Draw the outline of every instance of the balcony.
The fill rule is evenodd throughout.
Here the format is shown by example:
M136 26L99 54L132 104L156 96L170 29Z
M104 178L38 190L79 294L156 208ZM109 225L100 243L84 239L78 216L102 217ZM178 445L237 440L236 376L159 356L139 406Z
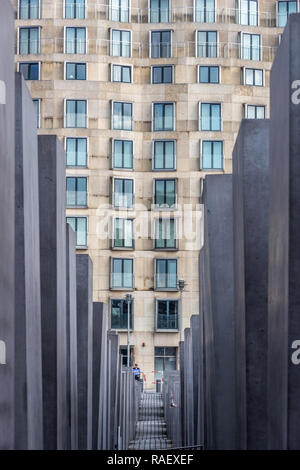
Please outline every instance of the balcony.
M92 4L87 3L84 14L81 10L80 15L73 19L82 21L87 20L96 20L116 22L124 24L129 23L145 24L146 23L157 24L159 19L160 24L171 24L183 22L189 22L199 24L219 23L230 24L241 24L247 26L275 27L278 23L275 9L271 11L254 13L234 8L221 8L214 10L209 10L205 9L195 10L193 6L186 6L171 8L168 12L155 10L136 8L130 8L130 11L124 10L120 11L112 9L110 5L98 3ZM64 4L64 0L44 0L41 5L41 10L37 16L41 19L57 19L65 18ZM18 18L18 0L14 0L16 18ZM72 17L67 19L72 22Z
M178 332L179 324L178 319L178 315L166 316L168 315L162 314L157 314L157 325L156 330L159 331L169 331Z

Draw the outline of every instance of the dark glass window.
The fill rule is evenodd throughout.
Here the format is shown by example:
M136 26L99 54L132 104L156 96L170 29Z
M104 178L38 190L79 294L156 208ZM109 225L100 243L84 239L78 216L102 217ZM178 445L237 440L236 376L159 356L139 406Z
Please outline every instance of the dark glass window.
M66 143L66 152L67 166L74 167L87 167L87 138L67 138Z
M219 83L219 67L217 66L200 66L199 69L199 82L202 83L211 83L215 84Z
M85 217L67 217L67 223L69 223L74 231L76 235L76 243L77 247L86 247L87 245L87 218Z
M157 208L166 208L168 209L176 207L176 179L159 179L155 181L155 186L154 203Z
M178 300L157 300L157 330L178 330Z
M22 74L25 80L39 80L39 63L37 62L24 63L26 62L22 63L19 63L19 70Z
M113 68L112 73L112 81L115 82L131 83L132 81L132 70L130 66L116 65L112 65Z
M86 80L86 64L84 63L67 63L66 66L66 79L69 80Z
M86 207L87 203L87 177L67 177L66 181L67 191L67 207L75 207L80 206Z
M173 67L171 66L153 66L152 69L152 83L155 84L169 84L173 83Z

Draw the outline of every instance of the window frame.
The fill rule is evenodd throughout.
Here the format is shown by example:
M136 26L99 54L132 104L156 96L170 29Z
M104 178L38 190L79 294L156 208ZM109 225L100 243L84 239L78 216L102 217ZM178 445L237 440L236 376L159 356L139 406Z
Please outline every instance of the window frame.
M223 132L223 111L222 102L213 102L199 101L198 116L199 123L198 124L198 131L201 132ZM202 127L202 104L217 105L221 106L220 107L220 129L218 130L214 130L210 129L208 130L203 130ZM211 120L211 115L210 118Z
M261 120L266 119L266 105L253 104L247 103L244 106L245 115L245 119L250 119ZM255 114L257 117L257 108L264 108L264 117L262 118L254 117L256 118L248 118L248 108L250 107L254 107L255 109Z
M111 129L112 131L133 132L134 130L134 102L127 101L121 100L111 100ZM131 105L131 129L115 129L113 125L114 123L114 103L129 104ZM123 125L124 116L122 112L122 123Z
M151 0L148 0L148 24L167 24L171 23L172 5L172 0L168 0L169 4L168 5L168 21L161 21L161 11L160 13L161 8L159 6L159 20L160 21L156 22L151 21L151 9L152 11L151 4ZM161 0L158 1L161 2Z
M197 21L196 15L197 9L196 5L197 1L198 0L194 0L193 5L193 23L206 24L211 24L216 23L217 17L217 2L218 1L214 0L214 20L213 22L209 22L205 21L203 22ZM205 10L205 15L207 14ZM206 7L205 8L206 10Z
M118 176L112 176L110 180L110 199L111 205L114 209L125 210L129 211L129 210L133 211L135 207L135 178L122 177ZM121 180L129 180L133 182L132 189L132 207L116 206L115 203L115 181L120 179Z
M127 328L123 329L124 328L119 328L117 329L112 327L111 321L112 301L119 301L126 302L125 298L109 297L109 328L113 331L120 331L122 332L127 331ZM132 333L134 330L134 299L132 299L130 303L130 309L131 307L130 315L132 318L130 330ZM129 348L133 348L132 344Z
M131 64L121 64L111 63L110 66L110 81L113 83L121 83L128 84L133 83L133 65ZM131 80L130 82L118 81L113 80L113 68L116 66L122 67L126 67L130 68L130 74Z
M84 175L84 176L79 175L75 174L77 175L66 175L66 209L75 209L79 208L80 209L87 208L88 206L89 193L88 192L88 176ZM77 190L78 183L78 179L81 179L79 178L87 180L86 181L86 204L82 205L77 204L77 198L78 188ZM67 180L70 179L74 179L76 180L75 189L75 195L76 203L75 205L71 205L67 204L67 192L68 194L67 185Z
M254 62L263 62L263 58L262 49L263 46L262 41L262 35L263 34L250 32L246 30L247 31L242 31L238 33L239 37L239 50L240 48L239 55L239 60L244 60ZM250 56L252 57L253 53L252 37L254 36L258 36L260 40L259 41L259 59L247 58L244 57L244 37L247 35L251 36Z
M285 26L279 26L279 3L283 2L285 0L277 0L276 3L276 27L283 28L285 28L286 24ZM297 5L297 12L295 13L299 13L299 0L298 0L295 2ZM287 11L287 20L288 22L288 18L291 13L288 13ZM289 3L287 0L285 3Z
M23 75L23 77L25 81L37 81L41 80L41 61L19 61L17 67L18 72L23 73L20 70L20 65L25 64L31 65L33 64L37 64L38 66L38 79L25 79Z
M33 103L34 102L37 102L38 104L38 108L37 125L37 129L40 129L41 127L41 98L32 98Z
M237 6L237 24L239 24L241 26L260 27L260 10L258 0L245 0L248 2L247 17L247 24L242 23L242 19L241 21L242 15L241 0L236 0ZM249 2L251 1L255 1L257 6L256 12L257 20L255 25L251 25L250 17L250 13Z
M25 56L36 55L41 54L41 26L37 26L39 25L35 26L19 26L18 29L18 55ZM23 28L23 30L26 29L26 30L33 29L37 29L38 31L38 43L37 52L29 52L25 54L22 54L20 51L20 42L21 44L20 37L20 32Z
M135 250L135 219L132 217L123 217L119 215L112 217L112 224L111 226L112 230L111 245L111 249L115 251L131 251ZM121 247L115 245L116 236L115 238L116 230L116 219L125 221L131 221L132 225L132 246L130 247L123 246Z
M88 62L66 61L64 63L64 80L69 81L87 81L88 79ZM72 79L68 79L67 76L67 66L68 64L81 65L85 65L85 79L76 79L78 78Z
M174 101L154 101L156 102L152 102L152 117L151 132L175 132L176 130L176 102ZM172 104L173 106L173 124L172 129L162 129L156 130L155 127L154 121L155 115L154 111L155 107L155 105L161 105L166 106L164 105L169 105ZM163 114L163 119L165 119L165 111Z
M25 20L33 19L33 18L30 17L26 18L21 18L20 11L21 13L21 0L18 0L18 8L17 19L22 21ZM38 17L34 20L38 20L41 19L41 0L38 0Z
M221 80L221 73L222 67L219 65L213 65L199 64L197 68L197 82L198 84L209 85L218 85L222 83ZM218 70L218 82L201 82L200 79L200 73L201 67L206 67L209 69L213 68L217 68ZM210 76L210 73L209 74Z
M130 171L134 171L134 141L133 139L115 138L111 138L110 141L110 168L111 170ZM114 145L115 141L127 142L131 142L132 144L132 166L131 168L127 168L123 167L122 168L118 167L115 166L114 161Z
M66 156L66 168L71 169L79 169L77 168L83 169L88 168L89 150L89 137L87 136L65 136L64 139L64 148ZM74 165L67 165L67 140L70 139L74 139L76 140L81 139L85 139L86 141L86 165L84 166L78 165L72 166Z
M175 139L153 139L152 142L152 171L155 172L170 172L177 171L177 140ZM160 168L155 168L155 144L158 142L162 142L164 143L169 142L173 142L174 144L174 166L172 169L168 168L158 169Z
M169 258L155 257L154 260L154 291L161 292L178 292L179 288L178 287L178 281L179 275L178 277L179 258ZM157 261L159 261L160 260L167 261L166 267L167 265L168 267L168 262L171 261L176 261L176 287L157 287ZM169 270L163 274L167 275L169 271Z
M66 25L68 26L64 26L64 54L69 55L87 55L88 53L88 28L85 26L72 26ZM75 52L67 52L67 30L70 29L76 29L74 30L80 29L84 29L85 31L85 51L83 52L77 52L77 39L77 37L75 42L76 46L75 48L76 50Z
M108 290L115 291L134 291L135 289L135 282L134 267L135 269L134 263L135 259L131 257L123 257L111 256L110 259L110 289ZM120 260L124 261L128 260L132 261L132 287L113 287L113 281L112 283L114 271L113 270L113 266L114 260ZM124 271L123 270L122 273L122 277L124 273ZM123 268L123 262L122 264L122 270ZM123 279L122 282L123 284Z
M177 211L178 207L178 178L154 178L153 181L153 210L158 211L171 211L169 212ZM175 183L175 203L173 207L162 207L156 204L156 182L158 181L174 181ZM166 195L165 193L164 196Z
M205 30L199 29L195 31L195 41L196 51L195 58L199 59L215 59L219 58L219 31L215 30ZM198 33L201 33L199 32L206 33L206 37L210 33L216 33L216 41L215 45L216 49L216 54L217 55L213 56L208 55L208 51L209 43L206 39L205 45L206 44L205 56L198 55L198 47L199 43L198 38Z
M260 69L256 68L246 67L247 66L243 67L243 86L251 86L264 87L265 85L265 69L259 68ZM252 84L247 84L246 81L246 71L248 70L252 70L253 72L257 71L261 71L262 73L262 85L258 85L254 83ZM255 74L254 75L255 77Z
M64 111L65 109L64 118L64 128L69 129L88 129L88 99L69 98L65 98L64 101ZM67 123L67 102L69 101L74 101L76 102L81 101L85 101L86 105L86 118L85 127L77 127L79 126L71 127L66 125ZM76 119L76 124L77 122L77 117Z
M109 56L112 57L119 57L132 58L132 30L123 28L111 28L109 29L110 41L110 45ZM130 56L124 55L115 55L112 54L113 48L113 31L125 32L129 32L130 34ZM120 52L122 52L122 40L121 38L120 45Z
M112 17L112 11L111 0L109 0L108 4L109 12L109 21L122 23L127 24L131 23L131 0L127 0L128 2L128 21L121 21L120 17L121 17L120 13L121 9L120 0L119 1L119 19L117 20L113 20Z
M224 140L208 139L201 139L200 142L200 171L207 172L223 172L224 170L224 144L225 144ZM204 168L203 163L203 144L206 142L214 143L214 142L223 144L222 145L222 167L220 168Z
M179 299L175 298L176 299L170 298L165 298L167 297L163 298L155 298L155 330L156 332L169 333L178 333L180 328L179 321L180 323L179 304ZM171 329L166 329L158 328L158 306L159 302L176 302L177 304L177 328ZM157 356L160 357L162 356Z
M72 215L66 214L66 223L68 223L67 220L68 218L79 219L85 219L86 221L86 245L77 245L77 231L75 231L76 241L76 250L80 250L80 249L84 250L88 249L88 216L84 215Z
M153 250L159 252L165 252L163 251L170 252L174 252L178 251L179 242L178 237L178 231L179 233L178 226L178 219L173 216L168 218L166 217L155 217L154 220L154 227L153 246ZM156 245L157 237L156 239L157 228L157 224L162 221L173 221L174 225L174 232L175 236L174 240L175 242L175 246L173 247L165 247L167 246L161 247L157 247Z
M170 85L175 83L175 79L174 81L175 75L175 66L172 64L162 64L164 65L154 64L156 65L151 65L150 75L150 83L154 85ZM153 80L153 70L156 68L166 68L164 67L168 67L172 69L172 78L171 82L163 82L155 83Z
M66 15L66 0L63 0L63 19L68 20L75 20L82 21L86 19L87 19L87 0L84 0L84 18L79 18L76 16L75 16L71 18L67 18ZM76 6L77 0L73 0L75 3L75 12L76 10Z
M154 59L168 59L173 58L173 36L174 30L172 29L155 29L149 31L149 58ZM159 57L153 57L152 54L152 33L159 33L157 32L161 33L165 32L169 32L170 34L170 56L166 57L163 57L161 54L161 46L160 46L160 51ZM164 43L162 43L160 40L160 45Z

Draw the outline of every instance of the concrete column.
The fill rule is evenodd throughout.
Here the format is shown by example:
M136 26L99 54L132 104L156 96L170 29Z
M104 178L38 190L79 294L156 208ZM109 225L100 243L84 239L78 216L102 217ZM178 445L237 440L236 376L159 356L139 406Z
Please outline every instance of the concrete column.
M41 287L42 335L43 394L44 438L44 449L67 449L67 350L66 327L66 239L65 216L65 155L62 145L55 136L38 136L39 188L40 245Z
M67 279L67 356L68 378L68 389L69 416L68 447L72 450L78 450L78 386L77 363L77 299L76 268L76 236L69 224L66 224L66 231Z
M235 273L234 280L236 335L236 350L237 412L238 423L237 444L239 449L266 449L267 445L267 363L268 295L268 248L269 162L269 122L265 120L243 120L240 129L233 153L233 196L234 218L234 265Z
M14 13L9 0L3 0L0 4L0 41L3 46L0 53L0 186L0 235L1 239L0 256L0 342L0 428L0 449L12 449L14 445L14 316L15 293L14 270L15 261L14 254L14 196L15 188L14 179L15 139L14 80Z
M193 401L194 409L193 413L194 421L193 425L194 433L193 435L194 445L201 445L202 434L201 423L203 418L201 413L200 390L201 377L203 356L202 349L201 326L200 315L193 315L191 318L191 331L192 353L193 384Z
M77 345L78 375L78 427L79 431L78 444L80 450L92 449L92 375L93 359L92 355L93 315L93 267L91 259L88 255L77 255L76 256L77 282Z
M206 412L206 449L234 449L236 445L236 418L235 375L233 364L235 364L235 336L233 278L233 214L232 191L232 175L208 175L205 180L203 197L204 201L204 277L202 281L204 285L203 295L204 315L205 347L205 356L206 360L205 371L206 388L205 392Z
M270 218L269 241L269 320L268 343L269 347L268 366L268 393L269 445L270 449L300 449L300 403L299 399L300 381L300 368L297 351L300 339L300 183L300 160L299 156L300 140L300 107L299 102L300 58L300 14L290 16L272 69L271 78L270 160Z
M106 341L107 327L106 306L104 303L95 302L93 304L93 411L92 416L93 438L92 437L93 442L92 446L93 450L97 450L99 430L102 430L103 426L102 420L103 418L103 404L100 398L101 388L104 384L101 383L101 371L106 371L107 367L107 362L103 356L103 345Z
M110 353L110 358L111 380L111 393L110 406L108 409L110 416L110 428L109 445L109 449L116 449L117 443L117 428L118 424L117 420L118 400L118 390L120 369L119 368L119 336L116 332L110 331L108 334L108 342Z
M15 296L16 307L15 312L15 449L30 449L34 450L43 448L42 376L41 339L41 314L40 257L39 208L38 165L38 153L35 111L29 91L21 74L17 73L15 77L16 132L15 175L15 281L16 285Z

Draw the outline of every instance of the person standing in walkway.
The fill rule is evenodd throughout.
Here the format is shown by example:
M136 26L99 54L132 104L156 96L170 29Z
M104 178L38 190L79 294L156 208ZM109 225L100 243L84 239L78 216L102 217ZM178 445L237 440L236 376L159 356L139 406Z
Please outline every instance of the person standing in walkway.
M140 368L138 367L138 363L137 365L136 363L132 369L133 372L135 377L135 380L138 380L139 382L140 378Z

